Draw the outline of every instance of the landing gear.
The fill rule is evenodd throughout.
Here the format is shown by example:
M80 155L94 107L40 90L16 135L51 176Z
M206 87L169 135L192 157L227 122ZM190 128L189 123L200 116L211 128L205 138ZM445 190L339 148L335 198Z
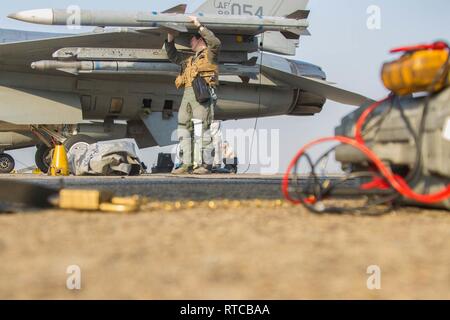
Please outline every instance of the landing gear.
M75 154L84 152L88 147L88 146L97 142L95 139L89 136L80 134L79 134L72 136L66 140L65 139L64 145L68 154Z
M48 172L51 162L52 153L53 149L49 148L47 145L43 144L37 146L37 150L35 156L35 163L39 170L44 173L48 173Z
M84 152L89 145L97 142L96 140L88 136L79 134L72 136L65 140L63 144L65 147L68 155L77 153ZM37 145L37 150L35 156L35 163L39 170L44 173L48 173L50 166L54 149L49 147L45 144Z
M10 155L2 153L0 155L0 174L7 174L11 173L14 169L15 167L15 163L14 159Z

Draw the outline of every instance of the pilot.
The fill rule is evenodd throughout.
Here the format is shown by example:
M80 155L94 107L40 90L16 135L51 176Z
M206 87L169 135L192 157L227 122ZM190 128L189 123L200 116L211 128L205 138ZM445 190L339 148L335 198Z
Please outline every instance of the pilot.
M213 146L210 128L211 124L214 119L214 109L217 101L216 90L218 83L219 69L218 60L221 44L220 40L215 36L213 32L202 26L197 17L189 17L198 29L198 33L191 38L190 43L193 54L179 52L176 48L174 42L175 35L169 32L165 47L170 61L181 66L181 73L177 78L175 84L178 89L184 88L183 98L178 115L178 136L183 157L183 165L179 168L173 171L173 174L210 174L213 162ZM201 164L194 170L193 165L194 159L194 146L193 148L194 134L193 119L202 121L202 155ZM209 98L204 102L198 102L193 87L193 81L198 76L203 78L208 88L209 94Z

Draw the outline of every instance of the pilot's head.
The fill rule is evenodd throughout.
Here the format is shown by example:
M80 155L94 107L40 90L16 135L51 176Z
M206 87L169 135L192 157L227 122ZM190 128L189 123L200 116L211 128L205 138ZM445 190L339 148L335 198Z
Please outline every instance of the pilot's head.
M195 34L191 39L190 43L192 51L197 52L199 52L206 48L206 44L204 39L202 38L200 34Z

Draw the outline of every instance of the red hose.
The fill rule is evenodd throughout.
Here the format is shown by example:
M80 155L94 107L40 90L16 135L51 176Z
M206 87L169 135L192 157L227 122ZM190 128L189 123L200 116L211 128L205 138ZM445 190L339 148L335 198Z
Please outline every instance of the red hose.
M355 138L359 143L364 144L365 144L365 142L362 133L364 125L371 114L380 106L385 102L391 98L391 96L389 96L379 101L374 103L370 106L364 110L364 111L358 120L355 127Z
M329 137L316 140L308 144L301 149L290 163L287 171L283 179L282 188L283 193L287 200L296 204L302 204L301 200L291 198L289 191L289 180L290 174L302 156L305 154L306 150L318 144L327 142L336 141L352 146L356 148L366 155L368 159L372 161L375 166L395 190L405 197L425 204L429 204L441 202L449 198L450 196L450 184L442 191L427 195L419 194L412 190L403 179L393 174L383 163L372 150L369 149L366 145L362 144L355 140L347 137L335 136L337 137Z
M449 47L447 43L441 41L431 44L421 45L411 46L396 48L391 50L390 53L401 53L417 51L426 50L441 50L448 49Z
M287 200L295 204L302 204L301 200L292 198L289 191L289 181L290 175L300 159L308 149L318 144L334 141L340 142L354 147L361 151L374 165L380 173L396 191L406 198L425 204L431 204L441 202L450 198L450 184L443 190L439 192L427 195L419 194L412 190L403 178L394 175L389 168L388 169L375 153L365 145L361 132L365 121L374 110L384 102L388 98L375 103L365 111L357 122L356 131L357 138L355 139L339 136L319 139L309 143L300 150L291 162L283 178L282 187L282 192Z
M363 128L369 117L378 107L391 98L389 95L388 97L380 101L376 102L364 110L357 122L355 126L355 139L339 136L319 139L309 143L300 150L291 162L283 178L282 187L282 192L287 200L295 204L301 204L302 200L292 198L289 191L289 178L291 173L307 150L315 145L327 142L335 141L355 147L359 150L372 162L375 167L390 185L393 188L404 197L425 204L431 204L441 202L450 198L450 184L440 192L426 195L417 193L411 189L407 182L401 177L394 175L392 172L371 149L366 146L363 134ZM441 50L449 48L448 44L441 42L437 42L431 45L420 46L400 48L392 50L391 52L399 52L423 50ZM379 179L362 187L367 188L377 187L382 188L387 186ZM313 203L314 199L310 198L305 202Z

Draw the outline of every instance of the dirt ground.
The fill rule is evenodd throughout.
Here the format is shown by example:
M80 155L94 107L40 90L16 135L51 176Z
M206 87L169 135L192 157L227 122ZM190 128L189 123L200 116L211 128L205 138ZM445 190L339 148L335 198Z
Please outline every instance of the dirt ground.
M450 299L450 213L442 211L427 211L416 209L403 209L382 217L334 216L319 216L308 213L299 207L266 205L263 200L257 207L244 205L238 208L199 208L174 211L154 208L135 215L109 215L52 211L0 216L0 298L7 299L259 299ZM66 288L66 268L72 264L81 267L82 290L72 292ZM367 290L367 268L374 264L381 268L381 290Z

